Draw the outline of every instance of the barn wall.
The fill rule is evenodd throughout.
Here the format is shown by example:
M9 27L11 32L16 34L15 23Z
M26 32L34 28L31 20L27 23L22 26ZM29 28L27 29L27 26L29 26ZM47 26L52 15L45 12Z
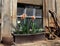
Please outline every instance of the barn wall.
M42 1L44 0L18 0L19 3L24 3L31 4L38 5L42 5ZM38 3L37 4L37 2L38 2Z
M11 7L13 8L11 10L12 14L11 12L12 17L11 15L12 20L12 24L15 26L16 26L16 22L17 10L17 0L12 0L11 3L12 3Z
M11 31L11 26L10 23L12 23L13 25L16 26L16 15L17 15L17 0L5 0L3 1L3 8L2 8L3 10L2 10L2 33L4 37L4 35L6 36L7 35L12 32L10 32ZM49 23L49 26L54 26L54 23L52 17L50 17L50 19L48 20L48 15L51 15L48 13L48 10L52 10L52 11L55 11L55 4L54 4L54 0L43 0L43 24L44 26L48 26L48 23ZM33 0L30 1L25 0L23 1L23 0L18 0L18 2L20 2L21 3L22 2L22 3L31 3L32 4L33 2L36 2L36 3L33 3L39 5L42 4L41 2L39 2L40 0L39 1L38 0L36 1L36 0L33 1ZM59 0L57 0L57 16L58 16L58 20L60 21L60 1ZM50 21L48 22L48 21ZM32 2L31 1L32 1ZM38 3L37 3L38 2ZM9 33L8 32L9 32Z
M57 13L58 23L60 26L60 0L56 0L57 2L56 1L57 5Z
M55 27L55 24L51 16L51 14L48 13L48 10L50 10L56 13L55 14L58 20L57 23L60 25L60 1L59 0L47 0L47 3L48 5L47 5L47 16L46 16L46 21L47 23L46 24L48 24L48 21L49 21L49 26ZM49 17L49 20L47 18ZM48 15L50 15L48 16ZM56 1L56 2L55 1ZM55 4L56 3L56 4Z
M50 26L54 27L55 26L52 16L51 18L51 14L49 12L50 9L51 11L55 12L55 0L46 0L46 13L45 22L45 26Z
M2 31L1 29L2 33L2 36L10 36L11 24L10 26L11 21L10 10L10 0L1 0L3 1L2 6L3 4L2 11L2 29L1 27Z
M43 22L44 28L46 26L54 26L54 24L53 19L48 19L48 15L51 15L48 13L48 9L49 10L55 11L54 7L55 9L54 2L55 1L49 0L43 0ZM13 25L16 26L16 21L17 9L17 2L23 3L27 3L30 4L28 3L34 4L31 2L34 2L33 0L29 1L31 0L23 0L25 1L21 0L17 0L19 1L15 0L17 1L11 0L10 5L11 10L10 8L11 12L10 10L11 14L10 12L11 16ZM37 1L39 5L41 5L39 3L41 3L42 5L42 1L40 1L38 2L38 1L39 0L35 1L36 2L35 5L37 3ZM49 25L47 24L49 23ZM53 5L52 6L52 4L53 4ZM50 16L50 18L51 18L51 17ZM49 22L48 22L48 21L49 21Z

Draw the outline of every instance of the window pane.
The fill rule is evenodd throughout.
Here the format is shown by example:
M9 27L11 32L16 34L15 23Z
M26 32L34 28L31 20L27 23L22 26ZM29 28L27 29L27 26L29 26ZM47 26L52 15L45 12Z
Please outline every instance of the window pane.
M19 17L17 17L17 21L20 21L22 19Z
M24 8L17 8L17 15L22 15L24 12Z
M31 26L31 18L27 18L26 21L27 19L27 23L29 27L29 29L33 28Z
M25 5L23 4L17 3L17 15L22 15L24 13Z
M42 18L37 18L36 20L35 18L36 28L43 28L43 23Z
M43 22L41 18L36 18L34 21L35 27L36 29L43 28ZM32 28L31 25L31 18L27 18L27 22L30 28Z
M22 22L20 23L23 24L23 19L22 21L20 17L18 17L17 19L17 23L18 21Z
M42 9L36 9L36 14L34 15L38 16L42 16Z
M32 16L33 14L33 8L27 8L26 13L28 16Z

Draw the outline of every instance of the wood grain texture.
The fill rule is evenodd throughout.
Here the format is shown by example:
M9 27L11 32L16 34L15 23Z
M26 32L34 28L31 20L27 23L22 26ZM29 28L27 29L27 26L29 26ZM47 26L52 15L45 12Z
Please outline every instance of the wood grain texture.
M30 4L38 5L42 5L42 1L44 0L18 0L19 3L23 3ZM38 3L37 4L37 2L38 2Z
M4 0L3 2L3 6L2 10L3 8L2 13L2 36L10 36L11 34L11 29L10 22L11 24L11 20L10 16L11 18L10 13L10 0L5 0L7 1Z

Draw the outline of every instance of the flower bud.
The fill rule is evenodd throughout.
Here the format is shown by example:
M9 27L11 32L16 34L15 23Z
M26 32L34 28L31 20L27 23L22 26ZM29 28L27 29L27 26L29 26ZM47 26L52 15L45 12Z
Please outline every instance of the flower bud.
M26 14L22 14L21 17L21 19L25 19L27 15Z
M35 16L32 16L32 20L36 19L35 18Z

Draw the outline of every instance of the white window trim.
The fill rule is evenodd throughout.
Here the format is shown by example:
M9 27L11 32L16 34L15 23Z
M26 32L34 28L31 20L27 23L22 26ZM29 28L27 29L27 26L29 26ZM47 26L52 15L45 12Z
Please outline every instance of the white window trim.
M33 16L35 16L36 10L34 7L33 12Z
M42 18L42 16L37 16L35 15L36 11L35 7L34 9L33 7L33 16L34 16L37 18ZM27 11L27 8L25 8L24 11L25 15ZM31 18L32 16L28 16L26 17ZM19 15L17 15L17 17L22 17Z
M24 11L25 15L27 11L26 12L27 8L25 8Z

